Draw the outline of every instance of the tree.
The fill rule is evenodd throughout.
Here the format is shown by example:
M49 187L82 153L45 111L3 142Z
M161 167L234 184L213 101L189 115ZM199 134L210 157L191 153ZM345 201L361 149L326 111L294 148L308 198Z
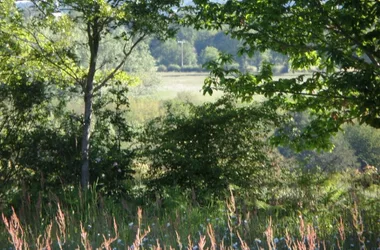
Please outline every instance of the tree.
M31 49L16 37L25 37L26 33L19 28L23 21L23 17L17 12L13 0L0 1L0 101L0 181L2 184L0 190L0 203L9 198L18 191L16 186L25 176L25 171L18 164L24 149L24 142L33 129L40 124L45 122L47 115L45 107L47 107L52 100L52 96L47 91L48 85L44 78L40 76L42 69L35 65L32 68L30 62L32 60Z
M380 166L380 154L379 156L380 148L380 131L369 126L359 126L345 126L345 139L351 146L355 152L356 155L359 159L367 161L369 164L379 168Z
M213 30L206 30L202 29L197 31L197 37L194 43L194 48L195 46L198 56L207 46L211 46L216 47L213 45L213 41L215 34L216 36L217 31Z
M280 153L287 158L296 159L300 166L308 170L319 168L323 171L329 171L331 172L339 170L346 170L352 168L356 168L359 166L358 159L357 155L353 146L351 142L347 140L348 130L347 133L339 132L336 136L331 139L334 145L334 149L330 152L320 152L316 150L303 150L299 152L295 152L291 149L287 147L279 147ZM294 126L290 127L290 129L293 133L297 133L297 131L301 131L309 122L309 118L305 112L301 113L295 113L293 116L293 120Z
M243 43L239 51L243 54L253 55L256 50L263 51L269 49L287 55L290 59L292 70L313 68L318 69L310 74L286 79L273 79L271 65L264 65L259 74L253 75L236 71L225 71L221 65L229 60L223 57L218 63L210 64L211 77L206 84L207 88L219 87L245 100L252 100L256 94L263 94L277 107L293 111L311 110L313 120L297 138L309 141L298 149L316 147L330 148L329 137L338 131L344 123L351 123L357 120L376 128L380 128L380 43L378 38L380 33L380 3L376 1L303 0L287 1L246 1L230 0L223 4L205 0L196 0L196 7L186 7L185 11L191 11L185 22L193 24L198 28L226 28L226 32ZM288 141L289 137L282 135L277 142Z
M58 19L53 16L54 4L51 0L42 2L36 6L39 10L38 14L22 24L27 36L18 38L29 44L34 56L40 60L41 64L50 72L56 71L60 78L58 82L62 87L73 86L80 89L84 101L83 126L81 144L81 156L82 160L81 173L81 184L85 189L89 184L90 179L89 172L91 136L93 121L93 108L94 98L98 98L101 90L113 84L120 82L128 83L132 80L122 71L122 67L138 44L151 35L155 35L163 39L174 35L174 30L169 27L175 18L172 8L179 5L180 0L164 1L165 2L105 0L96 1L88 0L83 1L67 0L60 1L60 5L71 11L70 15L65 15ZM109 59L100 57L100 51L104 38L112 35L113 39L123 41L123 50L119 51L113 60L118 62L111 68L107 69L106 65L110 63ZM86 48L86 53L78 54L78 50L81 46ZM77 34L87 37L85 41L81 41ZM44 78L50 79L49 75L45 73Z
M153 48L152 55L157 59L158 63L167 66L174 64L181 65L182 59L182 48L183 50L183 61L184 65L196 65L197 60L197 56L194 48L192 44L187 41L183 41L183 44L178 43L178 41L174 40L169 40Z
M203 64L207 62L210 61L217 59L219 55L219 51L215 47L209 46L208 46L204 49L203 49L199 57L199 61L202 65Z

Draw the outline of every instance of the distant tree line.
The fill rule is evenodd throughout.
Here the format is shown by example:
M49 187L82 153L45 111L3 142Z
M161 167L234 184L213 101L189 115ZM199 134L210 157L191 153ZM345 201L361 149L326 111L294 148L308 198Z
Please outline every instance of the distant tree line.
M209 61L215 60L219 57L220 53L224 53L233 55L235 62L230 66L244 71L257 72L264 62L271 63L276 66L274 67L275 73L287 73L289 68L288 65L288 59L285 55L269 50L261 52L257 50L251 57L245 56L239 56L239 47L243 46L241 42L222 31L210 30L198 30L188 27L181 27L175 39L164 41L153 39L150 43L150 50L152 55L155 59L158 67L158 71L199 71L206 70L201 66ZM183 68L182 64L183 59Z

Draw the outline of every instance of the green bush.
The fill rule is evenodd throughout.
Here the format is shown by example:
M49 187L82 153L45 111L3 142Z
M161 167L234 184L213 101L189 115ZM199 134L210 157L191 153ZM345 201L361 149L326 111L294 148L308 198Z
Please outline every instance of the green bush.
M166 66L164 65L160 65L157 67L157 71L160 72L167 72L168 70Z
M46 98L46 102L33 103L32 97L30 108L25 106L20 114L12 105L1 106L0 110L10 122L12 116L14 121L3 124L3 128L0 132L0 182L0 203L12 203L15 207L23 201L21 190L27 190L29 197L37 197L42 194L44 200L51 191L60 196L62 191L78 185L81 172L81 151L82 115L67 111L64 97L58 100ZM91 171L91 184L98 183L98 191L107 195L123 195L128 191L124 182L131 178L133 172L130 168L133 152L127 146L131 139L132 133L125 120L126 107L128 103L126 97L127 88L116 85L107 89L99 99L98 95L94 104L95 109L94 113L95 127L92 137L93 142L90 153ZM11 103L13 95L7 95Z
M202 67L201 67L198 65L185 65L187 66L183 66L181 69L181 71L186 72L201 72L203 70Z
M168 64L167 71L172 71L179 72L181 71L181 67L179 65L175 64L170 64L169 66Z
M237 107L235 103L228 98L223 98L214 103L209 103L199 106L188 103L183 105L188 111L173 111L169 105L167 115L153 120L147 125L142 138L144 155L150 164L152 177L148 184L153 191L161 192L166 187L178 187L198 201L202 202L214 197L222 197L230 186L247 189L253 192L258 191L263 180L263 176L269 168L269 158L267 153L269 149L266 139L274 123L279 120L279 115L264 106L257 106Z

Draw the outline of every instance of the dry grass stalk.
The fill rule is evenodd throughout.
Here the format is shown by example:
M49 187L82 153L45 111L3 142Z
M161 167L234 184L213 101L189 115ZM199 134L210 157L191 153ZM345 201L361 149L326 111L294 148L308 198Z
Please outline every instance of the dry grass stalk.
M232 191L230 188L230 196L226 203L227 207L228 211L229 209L230 214L235 214L236 212L236 204L234 196Z
M193 249L193 244L191 240L191 236L189 234L188 236L188 248L186 249L191 250Z
M304 241L305 240L297 240L297 241L293 248L295 250L307 250L307 247Z
M292 238L289 233L288 230L289 229L286 229L285 236L285 242L288 249L292 249L293 242Z
M133 243L136 250L139 246L141 246L142 243L144 238L150 233L150 228L148 225L148 229L144 230L144 233L141 234L140 232L141 232L140 228L137 229L136 237L134 243Z
M18 218L13 207L12 208L12 214L9 220L7 219L3 213L2 214L2 219L10 236L9 240L13 245L15 249L16 250L27 250L30 248L25 240L25 236L24 231Z
M216 238L215 237L215 233L213 229L211 224L209 223L207 226L207 233L210 239L211 245L211 250L216 250L217 246Z
M273 234L272 219L270 216L269 221L269 223L267 228L264 233L266 236L267 243L269 250L276 249L276 244L273 239L274 239Z
M59 202L58 204L58 209L57 214L55 218L56 223L57 223L60 235L56 235L58 242L60 242L60 247L61 245L66 243L66 224L65 217L63 211L62 212ZM61 241L61 238L63 238L63 241Z
M345 241L346 237L345 236L345 230L344 223L342 217L340 217L338 230L339 230L340 239L343 241Z
M153 249L156 250L162 250L162 248L161 247L158 239L156 239L156 245L158 246L154 246Z
M227 224L230 234L232 234L233 230L231 218L232 217L228 216Z
M309 249L310 250L319 249L320 245L318 241L317 233L315 229L311 224L307 224L306 228L305 225L302 215L299 216L300 219L299 228L300 235L300 239L294 242L287 229L285 235L285 239L286 245L288 249L301 250L305 250ZM323 249L327 249L326 248L325 242L322 242L323 248ZM306 230L306 235L305 233Z
M322 242L323 249L328 249L326 247L326 243L327 242L323 241Z
M104 240L102 244L101 245L100 249L102 249L111 250L112 248L111 249L111 244L118 239L119 236L117 224L115 218L113 218L113 223L114 227L115 237L107 239L103 233L103 238Z
M138 219L138 228L142 227L141 226L142 218L142 208L140 207L138 207L137 215Z
M179 235L177 231L175 231L176 235L176 238L179 249L181 250L183 246Z
M44 236L42 242L41 241L42 237L43 236L39 235L36 242L37 249L42 250L51 250L51 246L52 242L51 237L52 223L50 223L47 227L45 231Z
M227 211L228 209L227 219L227 223L230 233L234 232L233 231L233 227L232 216L235 216L236 207L235 204L235 200L231 189L230 192L231 194L226 203Z
M63 246L62 248L63 244L59 236L57 235L59 234L56 234L57 240L58 245L60 250L63 250Z
M299 218L300 218L299 227L300 236L302 241L305 239L305 224L303 218L303 217L300 213Z
M143 240L150 232L150 228L148 225L148 229L144 230L144 233L141 233L142 215L142 211L141 207L138 207L137 215L138 219L138 226L134 243L133 242L134 249L139 249L139 248L142 244Z
M203 250L206 244L206 236L204 235L200 235L200 239L198 243L199 250Z
M364 226L361 215L358 210L357 204L355 201L354 204L353 208L351 212L353 217L353 225L356 231L358 238L359 241L361 245L361 249L365 249L365 237L363 236L364 230Z
M319 249L319 247L317 247L317 235L316 231L312 225L310 224L308 224L307 227L307 239L309 247L310 250L317 248Z
M241 244L241 249L244 250L250 250L250 248L246 242L242 239L238 231L237 234L237 235Z
M290 249L299 250L307 250L307 247L306 242L308 239L305 235L305 224L302 215L300 214L299 216L300 220L299 224L300 240L293 241L291 236L290 235L286 229L286 239L285 239L287 247ZM310 239L311 239L314 241L313 235L312 237L311 233L313 229L312 228L308 228L308 229L310 232ZM315 249L313 248L309 247L311 248L309 249Z
M88 237L87 233L84 228L82 222L80 222L81 234L81 242L83 246L86 250L92 250L92 247L88 239Z
M224 250L225 249L224 242L223 240L222 240L219 247L220 250Z
M338 229L340 238L338 239L337 237L337 243L338 249L342 249L341 242L343 246L343 244L346 238L345 235L345 229L342 217L340 217Z

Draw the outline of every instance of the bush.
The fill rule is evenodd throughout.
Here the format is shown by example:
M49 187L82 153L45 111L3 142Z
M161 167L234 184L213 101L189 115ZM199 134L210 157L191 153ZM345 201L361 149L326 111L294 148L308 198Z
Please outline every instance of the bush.
M184 72L201 72L203 70L202 67L201 67L198 65L186 65L188 66L183 66L181 70Z
M211 198L222 197L231 185L237 188L249 189L253 192L259 190L263 180L263 176L269 168L268 147L266 139L274 122L279 120L278 115L268 108L261 106L238 107L228 98L223 98L214 103L208 103L201 106L196 106L189 103L183 104L189 111L187 115L185 111L173 112L169 104L167 115L153 120L146 127L142 140L145 144L143 151L150 164L152 177L149 185L152 191L162 192L165 187L178 187L184 192L190 194L199 202L204 202Z
M167 72L168 70L166 66L164 65L160 65L157 67L157 71L160 72Z
M62 103L56 104L53 108L42 105L36 105L34 109L27 112L28 116L21 115L16 126L10 123L12 129L9 136L1 130L0 147L0 195L0 203L11 203L15 206L21 203L23 198L21 190L27 190L29 197L39 197L42 193L42 198L46 199L48 194L52 192L61 197L63 190L77 186L80 179L81 151L82 116L70 111L65 111L66 105L61 99ZM131 178L133 172L130 168L130 163L133 155L133 151L125 147L130 142L132 134L124 118L127 103L126 96L126 88L116 84L108 89L100 98L96 96L94 104L94 115L95 121L90 154L91 168L91 182L99 184L97 188L103 194L115 196L120 196L126 193L125 181ZM7 167L4 173L3 166ZM1 108L0 111L8 111ZM14 140L9 141L7 137Z
M198 61L202 64L206 63L207 62L217 60L219 56L219 50L216 48L212 46L207 46L206 48L202 50L199 56L199 57Z
M179 72L181 71L181 67L179 65L175 64L170 64L169 66L168 64L167 71L172 71Z

